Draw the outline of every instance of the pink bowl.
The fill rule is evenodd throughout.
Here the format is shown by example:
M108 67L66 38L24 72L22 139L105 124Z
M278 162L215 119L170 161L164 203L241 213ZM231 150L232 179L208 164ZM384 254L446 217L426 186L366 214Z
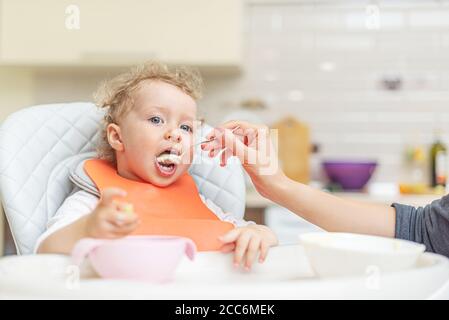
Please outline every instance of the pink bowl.
M196 252L196 247L192 240L180 237L156 236L131 236L123 238L112 240L85 238L79 241L75 246L72 252L72 258L75 264L80 265L87 256L93 267L100 276L104 278L117 279L140 280L151 282L166 282L172 280L176 269L183 256L187 255L190 260L193 260Z

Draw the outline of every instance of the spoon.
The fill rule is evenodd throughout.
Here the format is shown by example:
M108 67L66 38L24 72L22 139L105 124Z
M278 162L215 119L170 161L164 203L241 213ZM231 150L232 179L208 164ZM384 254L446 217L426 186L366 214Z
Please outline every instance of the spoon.
M212 142L212 141L216 140L216 137L215 137L211 139L210 139L197 143L193 144L192 147L195 147L204 143ZM232 129L231 133L234 133L236 130L240 128L240 126L236 126L234 129ZM180 156L180 157L183 156L186 151L184 151Z
M215 140L216 140L215 136L214 138L210 139L197 143L193 145L194 147L201 144L211 142ZM237 126L233 129L232 129L231 133L233 133L238 129L241 127Z

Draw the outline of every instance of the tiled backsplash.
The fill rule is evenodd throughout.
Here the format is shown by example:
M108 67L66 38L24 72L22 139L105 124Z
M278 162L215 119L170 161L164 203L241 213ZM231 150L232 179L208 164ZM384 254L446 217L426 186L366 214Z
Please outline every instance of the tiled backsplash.
M377 158L381 164L373 180L380 181L398 181L404 146L413 143L427 146L432 142L435 129L440 128L444 134L444 142L449 143L449 1L268 1L250 1L246 9L247 21L245 35L245 64L243 74L226 78L209 76L206 80L207 88L206 97L201 103L206 118L212 123L217 122L236 110L242 99L257 97L267 102L268 109L257 114L263 121L270 122L288 114L293 114L310 125L313 141L321 146L320 158ZM402 77L401 90L391 91L382 88L382 79L386 77ZM379 7L366 4L378 3Z
M243 73L237 75L205 75L206 93L200 104L203 114L210 123L216 124L231 116L237 109L242 100L256 97L264 100L269 108L252 117L270 123L285 115L292 114L310 125L313 141L321 146L320 154L314 159L315 169L321 158L377 158L381 164L373 180L378 181L398 181L404 145L413 143L427 145L433 141L433 132L437 127L443 130L445 143L449 143L449 0L433 1L394 0L378 1L348 0L246 0ZM117 70L97 70L81 69L72 71L39 69L33 75L35 103L91 100L92 92L103 78L116 74ZM404 80L400 91L389 91L382 88L381 81L383 77L398 75ZM380 7L365 6L376 2Z

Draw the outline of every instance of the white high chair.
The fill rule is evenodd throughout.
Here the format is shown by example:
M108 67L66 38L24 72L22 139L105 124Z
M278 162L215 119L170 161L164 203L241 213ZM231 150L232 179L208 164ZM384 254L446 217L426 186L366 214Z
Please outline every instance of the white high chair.
M18 254L27 254L32 253L36 240L45 230L48 219L52 217L65 199L76 188L69 178L83 160L95 157L95 147L99 134L99 126L103 113L91 103L66 103L35 106L24 109L13 114L5 120L0 129L0 198L8 221ZM218 160L202 156L199 145L195 152L195 158L190 170L201 194L221 207L223 211L233 213L238 217L243 217L245 204L245 186L243 172L240 162L232 157L225 168L218 166ZM198 132L197 140L203 138L211 128L206 126Z

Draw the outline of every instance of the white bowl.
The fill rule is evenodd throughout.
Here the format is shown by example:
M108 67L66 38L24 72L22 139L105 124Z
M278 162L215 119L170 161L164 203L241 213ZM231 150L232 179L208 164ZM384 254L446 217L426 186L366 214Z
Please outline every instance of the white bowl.
M346 276L366 274L367 275L376 275L386 272L393 272L412 268L416 263L421 254L425 251L425 245L403 240L364 235L344 233L334 233L320 232L300 235L300 240L311 265L316 274L321 277Z

